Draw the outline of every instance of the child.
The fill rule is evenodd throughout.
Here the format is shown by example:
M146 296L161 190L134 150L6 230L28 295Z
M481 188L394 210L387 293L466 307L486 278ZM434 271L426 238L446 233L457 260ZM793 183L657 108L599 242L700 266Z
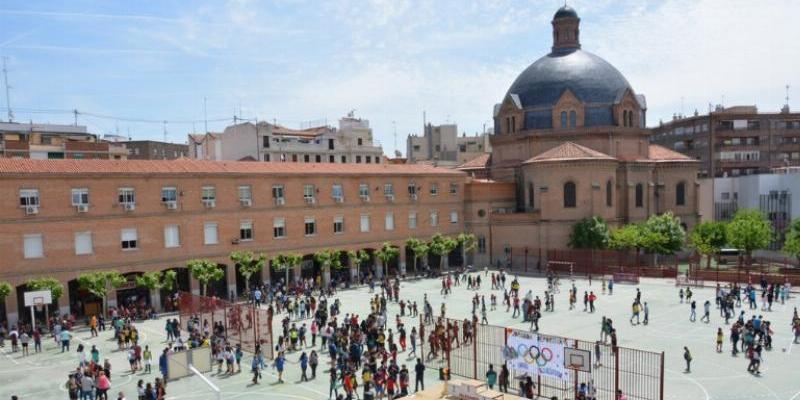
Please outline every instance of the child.
M145 373L149 374L151 373L152 355L151 350L150 352L149 346L146 345L143 353L143 357L145 362Z

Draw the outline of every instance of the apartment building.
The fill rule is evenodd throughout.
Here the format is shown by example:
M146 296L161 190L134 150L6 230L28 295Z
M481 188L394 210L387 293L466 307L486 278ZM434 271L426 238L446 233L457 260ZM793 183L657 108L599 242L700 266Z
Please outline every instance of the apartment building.
M194 134L189 135L189 158L205 160L238 160L313 163L333 163L378 164L383 162L383 149L374 139L368 120L354 117L352 113L339 120L338 128L324 125L305 129L293 129L266 122L251 123L245 122L227 127L222 133Z
M5 122L0 122L0 157L17 158L50 159L127 159L127 151L125 146L100 140L97 136L88 132L86 126Z
M172 143L149 140L130 140L123 142L128 150L128 159L137 160L171 160L186 157L188 157L188 145L184 144Z
M701 161L700 175L704 177L718 177L748 175L766 173L777 167L800 166L800 113L792 113L787 105L778 113L769 113L759 112L756 106L740 106L724 108L718 105L714 111L704 115L697 114L689 117L676 116L673 120L654 128L651 142L661 145L688 155Z
M227 297L230 292L241 293L247 283L228 258L235 249L266 253L269 258L284 251L304 254L303 265L289 272L290 279L317 276L321 272L312 255L321 249L366 250L371 253L386 241L400 248L400 257L386 267L392 275L410 264L410 250L403 245L408 237L428 238L436 232L453 235L464 231L464 187L467 176L462 172L423 165L355 164L324 165L296 163L216 162L183 159L171 161L56 160L0 159L0 279L15 285L18 296L9 296L5 309L11 322L17 319L26 280L41 276L55 276L68 289L59 301L60 310L85 314L96 310L97 300L79 289L75 279L83 272L114 269L129 277L129 283L108 296L112 305L135 296L152 296L155 304L159 295L136 288L134 277L146 271L176 269L180 289L198 291L198 283L189 277L185 262L198 258L214 260L225 269L225 278L209 289L210 293ZM283 278L284 274L268 268L255 280Z
M425 125L424 135L409 135L407 139L407 158L409 163L434 162L440 166L454 167L463 164L481 156L491 153L491 146L488 134L468 136L466 134L458 135L458 128L456 124L433 125L429 123Z

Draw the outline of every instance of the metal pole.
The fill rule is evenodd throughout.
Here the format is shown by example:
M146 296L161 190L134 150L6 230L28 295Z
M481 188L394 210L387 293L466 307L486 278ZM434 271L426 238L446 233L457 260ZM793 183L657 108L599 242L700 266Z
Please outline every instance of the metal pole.
M616 347L612 347L612 351L614 352L614 361L615 359L614 366L614 393L615 397L617 392L618 394L619 388L619 348L617 345Z
M664 400L664 395L665 381L664 374L665 370L664 363L664 353L663 350L661 354L660 371L660 394L659 398L660 400Z
M32 305L31 307L30 305L31 313L32 329L36 330L35 329L35 315L34 306Z
M477 358L478 358L477 353L477 344L478 328L478 324L476 324L472 340L473 346L473 366L474 374L473 379L477 379L478 377L477 371L478 367Z

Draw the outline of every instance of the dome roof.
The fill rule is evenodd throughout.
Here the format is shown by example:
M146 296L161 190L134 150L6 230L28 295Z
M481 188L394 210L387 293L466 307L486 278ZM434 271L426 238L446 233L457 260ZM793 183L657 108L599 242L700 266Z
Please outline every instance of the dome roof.
M580 101L586 104L613 104L617 102L626 89L631 89L630 85L623 75L609 63L601 58L588 52L577 49L566 53L552 53L541 58L532 64L521 73L510 87L507 94L514 94L518 96L523 108L538 107L552 107L559 99L565 90L569 89ZM563 8L556 15L557 19Z
M570 7L566 5L558 9L553 18L553 20L564 18L578 18L578 16L575 10Z

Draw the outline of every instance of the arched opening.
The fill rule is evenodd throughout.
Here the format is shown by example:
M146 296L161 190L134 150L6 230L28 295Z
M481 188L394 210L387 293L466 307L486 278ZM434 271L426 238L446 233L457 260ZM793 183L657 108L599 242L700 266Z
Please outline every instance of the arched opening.
M570 128L576 128L577 124L577 115L576 111L572 110L574 111L570 111L569 116L570 122L569 120Z
M633 115L634 115L632 110L629 110L628 113L628 125L629 127L633 127L634 126L633 121Z
M255 287L261 285L261 272L251 275L248 280L242 275L241 270L241 266L238 264L235 265L236 279L236 289L238 294L240 295L248 291L253 291Z
M161 303L166 312L178 310L178 305L176 300L173 295L179 292L190 292L191 289L190 284L190 274L188 268L184 267L175 267L166 269L162 272L172 271L176 271L176 280L172 289L168 290L164 288L160 289Z
M606 203L607 207L612 207L613 205L613 185L611 180L608 180L606 184Z
M301 262L300 274L302 279L316 279L321 273L320 265L316 261L313 254L305 254Z
M209 282L206 294L206 296L215 296L224 299L229 299L228 287L227 274L227 270L228 266L224 264L218 264L218 266L223 272L223 277L217 281Z
M84 289L80 288L77 279L71 279L67 285L67 289L70 302L70 312L78 317L82 317L90 315L97 315L102 313L102 299Z
M626 127L628 126L628 110L623 110L623 126Z
M570 181L565 183L563 187L563 203L565 208L576 208L576 187L575 183Z
M292 282L295 280L294 268L290 267L283 269L283 266L277 264L274 260L269 260L270 275L270 281L274 284Z
M562 111L560 114L560 128L564 129L567 128L568 124L567 119L567 115L568 115L566 111Z
M635 187L635 207L639 208L643 207L643 186L641 183L637 183Z
M462 250L461 252L462 245L460 244L448 254L448 264L450 268L463 266L465 265L465 261L462 256Z
M126 278L127 282L116 289L117 299L117 308L121 310L124 309L130 313L135 315L138 310L138 315L144 316L148 315L147 311L151 305L150 291L147 287L138 286L136 282L136 277L140 276L143 272L129 272L122 275Z
M399 276L400 270L399 266L400 256L399 252L398 255L389 260L385 266L384 270L387 276ZM398 246L392 246L396 248Z
M686 195L685 190L685 182L681 182L676 185L676 206L684 206L686 201L685 196Z

